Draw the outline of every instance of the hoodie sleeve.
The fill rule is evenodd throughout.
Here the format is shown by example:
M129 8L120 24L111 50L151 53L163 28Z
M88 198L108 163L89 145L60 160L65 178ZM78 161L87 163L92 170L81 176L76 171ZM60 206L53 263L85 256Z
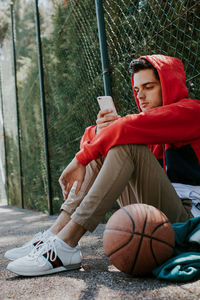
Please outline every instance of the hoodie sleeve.
M83 165L87 165L90 161L98 159L102 156L106 156L109 149L116 145L125 144L174 144L179 148L179 144L188 143L193 140L200 138L200 124L199 120L200 116L200 101L195 100L184 99L176 103L160 107L138 114L132 114L115 121L115 122L108 127L104 129L91 140L84 143L82 148L76 155L77 160Z
M84 134L81 139L80 144L80 149L84 149L83 148L85 144L89 144L91 140L95 137L96 133L96 125L92 125L94 126L87 127L85 130Z

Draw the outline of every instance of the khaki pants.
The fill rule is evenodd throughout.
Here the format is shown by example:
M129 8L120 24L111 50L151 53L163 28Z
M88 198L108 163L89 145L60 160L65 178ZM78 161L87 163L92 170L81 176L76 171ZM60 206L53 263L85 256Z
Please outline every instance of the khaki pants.
M68 198L63 204L61 208L71 215L73 221L83 226L86 230L93 231L102 220L107 212L111 209L117 198L120 206L124 206L135 203L143 203L151 205L163 211L172 223L177 222L183 222L191 217L190 210L191 203L182 202L176 193L168 178L158 162L147 146L130 144L131 145L124 145L116 146L110 149L106 157L93 161L87 165L85 178L77 197L74 193L75 187L73 186Z

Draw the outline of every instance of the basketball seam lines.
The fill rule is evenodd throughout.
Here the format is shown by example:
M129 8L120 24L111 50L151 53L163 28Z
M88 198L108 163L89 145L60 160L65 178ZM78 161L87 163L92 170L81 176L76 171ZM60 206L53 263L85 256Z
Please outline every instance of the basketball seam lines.
M134 235L135 225L133 220L131 216L127 210L123 208L122 209L124 210L127 215L128 213L129 218L130 217L133 227L133 235L131 232L131 236L130 239L126 242L127 243L122 245L122 246L115 250L107 256L109 257L115 253L120 250L128 244L132 239Z
M159 265L158 260L157 260L153 250L153 246L152 243L153 239L151 237L150 246L151 252L157 266ZM169 223L169 221L166 221L162 223L157 225L154 229L152 233L152 234L160 227L167 223ZM174 249L174 246L172 246L168 243L166 242L162 242L165 244L169 246L173 249Z
M154 229L152 233L153 234L157 229L165 224L169 223L169 221L165 221L165 222L158 224Z
M165 244L174 249L174 246L173 246L167 242L159 239L155 237L150 236L146 234L144 234L137 232L132 233L132 232L120 229L111 228L111 227L109 228L105 228L105 232L106 230L117 231L121 231L127 233L129 233L134 236L134 235L138 235L142 236L143 235L145 237L150 239L151 240L159 241L161 243ZM166 223L168 223L167 221Z
M141 237L139 243L137 251L135 257L135 259L132 266L131 270L131 274L132 274L136 264L140 249L142 244L143 236L147 221L147 215L148 211L146 214L146 216L143 228Z
M117 249L108 255L107 256L109 257L113 255L115 253L120 250L124 247L127 246L132 239L134 235L138 235L141 236L138 247L135 257L135 259L132 265L131 272L130 274L132 274L136 264L139 253L142 243L144 237L148 237L150 240L150 247L153 258L157 266L158 265L159 265L156 259L155 255L153 251L152 242L154 240L159 241L159 242L167 245L173 249L175 247L166 242L154 237L144 234L145 229L147 222L149 211L149 207L147 212L146 210L146 217L145 219L143 228L142 233L134 232L135 228L135 224L133 219L132 217L127 210L123 207L124 212L128 215L132 223L133 227L133 233L129 232L131 231L126 231L121 229L109 228L104 229L107 230L120 231L124 232L132 234L131 235L131 236L127 242ZM161 226L166 223L169 223L169 221L166 221L156 226L153 231L152 234Z
M122 246L115 250L111 253L108 255L107 256L109 257L113 255L115 253L120 250L124 247L132 240L133 236L132 234L130 238L125 244L122 245Z
M132 217L127 210L123 207L122 208L126 214L130 217L133 227L133 235L135 230L135 225L134 221Z

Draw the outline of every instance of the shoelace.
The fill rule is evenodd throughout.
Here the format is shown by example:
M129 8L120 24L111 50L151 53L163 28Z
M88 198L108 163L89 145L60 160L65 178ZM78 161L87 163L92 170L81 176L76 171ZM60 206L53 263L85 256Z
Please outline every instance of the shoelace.
M47 236L47 232L45 231L41 231L43 232L39 232L33 237L32 241L35 242L37 242L38 240L38 242L45 238Z
M31 241L26 242L24 245L25 246L31 243L33 245L34 243L42 241L46 236L47 235L46 231L41 231L43 232L37 232L39 233L35 234Z
M38 258L42 256L44 254L46 254L46 258L44 255L45 260L44 264L41 264L41 266L45 265L48 260L52 261L52 262L56 260L57 254L55 243L56 237L49 237L44 243L36 245L32 251L30 252L29 257L34 260L38 260Z

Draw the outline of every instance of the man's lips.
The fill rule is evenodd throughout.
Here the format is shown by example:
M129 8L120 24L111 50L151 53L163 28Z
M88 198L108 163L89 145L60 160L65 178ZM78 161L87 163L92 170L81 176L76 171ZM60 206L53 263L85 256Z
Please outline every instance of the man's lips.
M150 103L147 102L139 102L141 107L145 107Z

